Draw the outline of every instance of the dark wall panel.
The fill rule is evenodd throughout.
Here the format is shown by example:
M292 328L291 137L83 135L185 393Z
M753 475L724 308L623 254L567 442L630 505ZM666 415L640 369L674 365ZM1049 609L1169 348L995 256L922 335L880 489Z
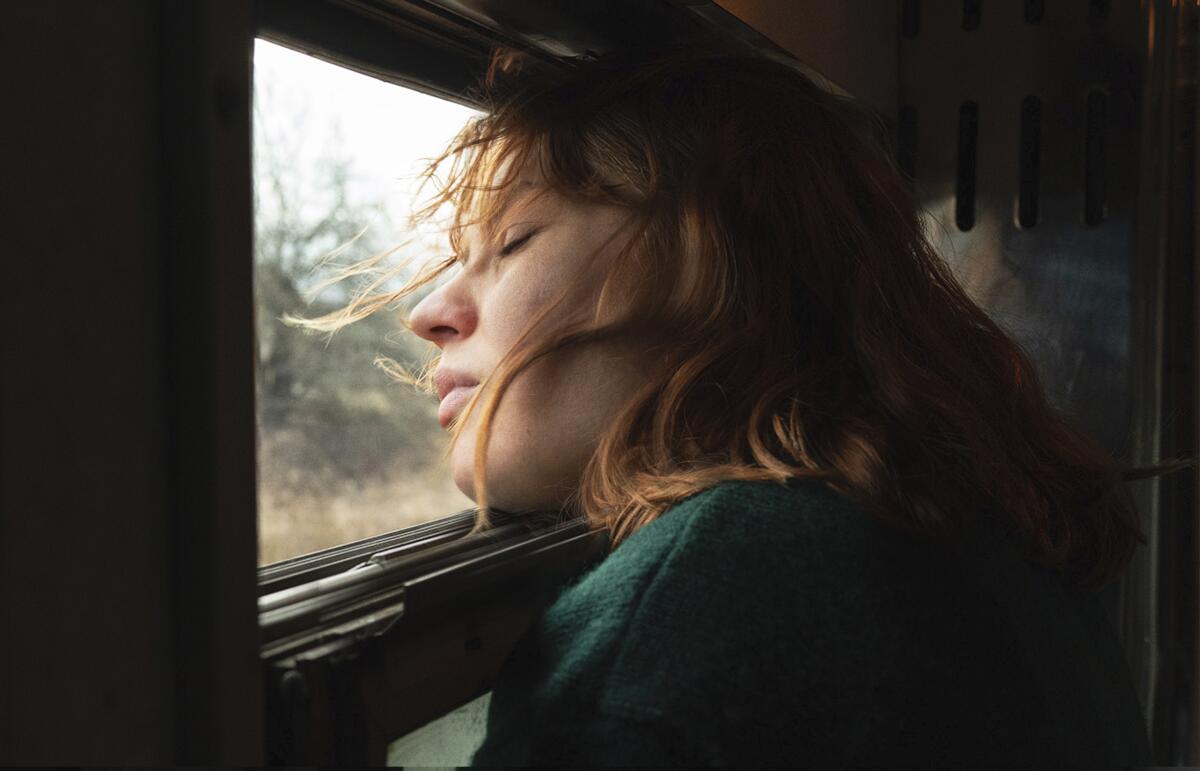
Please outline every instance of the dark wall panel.
M3 466L0 526L0 762L69 764L252 763L262 758L262 723L255 609L254 439L251 274L252 224L249 115L252 14L249 0L124 1L5 4L1 13L5 83L4 249Z
M170 647L166 629L145 619L166 617L165 383L161 373L164 311L159 254L158 137L155 8L151 1L105 3L24 3L4 5L2 58L5 75L4 271L3 458L3 519L0 523L0 646L0 759L11 762L148 762L165 758L170 739Z

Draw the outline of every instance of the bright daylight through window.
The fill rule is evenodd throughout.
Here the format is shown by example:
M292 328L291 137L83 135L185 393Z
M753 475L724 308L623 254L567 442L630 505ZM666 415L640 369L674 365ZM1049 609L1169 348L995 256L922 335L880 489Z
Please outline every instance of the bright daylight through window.
M449 436L436 423L436 399L391 379L373 363L381 355L413 368L429 358L430 345L405 331L398 318L435 287L431 284L402 305L348 326L332 336L309 334L280 320L288 314L311 318L343 306L354 286L333 285L312 294L340 268L394 247L443 254L450 248L436 227L409 233L407 218L418 198L417 178L428 158L437 156L473 113L469 108L370 78L258 39L254 59L254 178L256 209L255 288L256 299L259 540L260 565L445 516L474 505L456 489L445 465L438 462Z

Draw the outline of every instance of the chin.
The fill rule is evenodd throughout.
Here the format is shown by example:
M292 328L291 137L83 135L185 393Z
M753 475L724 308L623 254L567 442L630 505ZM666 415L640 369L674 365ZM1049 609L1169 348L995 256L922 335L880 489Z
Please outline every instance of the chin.
M518 513L530 508L519 500L521 495L513 495L513 491L507 488L502 479L495 479L493 469L493 475L489 476L488 492L489 506L494 509L512 513ZM479 498L477 494L473 468L473 457L464 457L460 459L456 457L453 467L452 477L455 484L462 493L478 504Z
M578 477L550 462L542 448L518 446L501 438L494 437L487 455L487 493L490 508L515 514L551 510L556 510L568 496L572 481L576 484ZM459 490L478 505L479 500L474 473L475 437L464 435L461 442L454 449L450 458L452 478Z
M527 513L547 509L548 503L531 500L524 490L513 490L510 485L506 485L503 479L489 478L488 491L488 502L491 509L514 514ZM455 465L453 477L455 484L462 493L478 504L478 498L471 464Z
M454 463L452 473L452 478L457 488L466 496L477 503L478 499L475 490L474 480L469 463Z

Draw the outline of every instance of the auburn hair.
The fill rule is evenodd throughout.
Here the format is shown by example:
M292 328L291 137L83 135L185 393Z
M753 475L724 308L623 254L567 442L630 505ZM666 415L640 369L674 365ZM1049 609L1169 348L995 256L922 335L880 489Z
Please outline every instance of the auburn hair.
M513 169L535 164L550 191L573 199L627 207L634 225L607 275L601 297L622 297L624 314L600 326L593 308L538 336L540 316L484 383L453 426L456 442L470 412L481 408L475 462L478 529L487 526L486 449L496 408L513 379L535 361L565 348L621 339L641 344L663 363L605 431L584 470L570 507L610 533L613 548L682 499L725 480L819 479L905 531L937 537L973 511L1001 518L1018 534L1033 559L1089 584L1117 575L1143 540L1126 480L1184 467L1187 461L1129 470L1049 403L1027 354L964 292L924 234L909 187L864 111L785 63L744 51L705 48L646 57L589 61L553 77L522 72L507 55L497 55L478 96L486 113L471 121L427 173L438 189L421 217L452 205L451 243L456 252L467 224L489 225L513 195ZM398 301L454 266L451 254L433 262L397 292L384 289L393 274L375 259L352 270L373 278L342 311L303 323L330 331ZM429 390L434 361L415 377L384 360L394 375Z

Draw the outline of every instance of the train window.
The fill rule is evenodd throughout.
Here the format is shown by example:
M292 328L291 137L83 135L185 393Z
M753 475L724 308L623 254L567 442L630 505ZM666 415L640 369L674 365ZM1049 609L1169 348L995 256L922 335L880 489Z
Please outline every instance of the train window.
M395 313L377 313L330 336L311 334L281 321L286 314L313 317L345 303L351 288L342 283L320 289L341 267L391 249L435 251L448 249L436 230L406 233L406 218L420 195L418 179L426 158L437 155L473 113L468 107L377 80L260 39L254 53L254 127L256 370L258 444L259 564L266 564L449 515L474 504L454 487L449 473L437 462L448 438L436 421L436 400L393 380L374 363L381 356L413 368L432 352L428 344L404 332Z

